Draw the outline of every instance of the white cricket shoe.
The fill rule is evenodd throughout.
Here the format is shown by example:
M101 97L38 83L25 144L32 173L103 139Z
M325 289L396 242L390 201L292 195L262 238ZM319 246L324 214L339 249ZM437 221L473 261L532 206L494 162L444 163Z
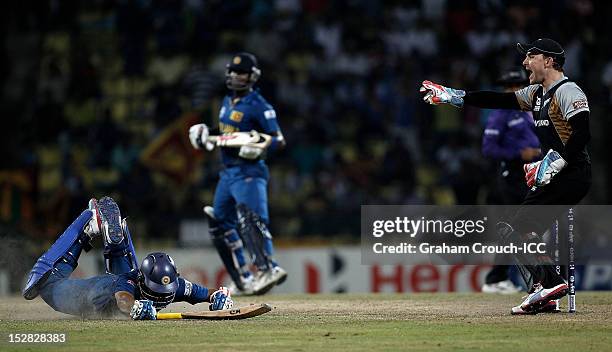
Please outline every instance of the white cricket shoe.
M533 292L525 296L525 300L518 306L513 307L511 310L511 315L533 314L538 313L541 309L546 307L549 303L566 295L568 290L568 286L567 283L562 283L550 288L545 289L539 282L533 286Z
M83 230L86 235L93 239L99 235L101 227L102 227L101 220L98 208L97 201L95 198L91 198L88 204L88 208L92 213L92 217L89 221L85 226Z
M253 276L251 275L248 279L242 278L242 281L243 289L239 289L237 285L232 281L227 286L230 290L231 294L234 296L251 296L255 294L254 285L255 287L255 280Z
M490 284L484 284L482 287L482 293L505 294L514 294L522 291L520 288L514 285L514 284L510 279Z
M272 289L276 285L283 283L286 279L288 274L285 270L278 266L276 266L271 269L264 272L260 272L256 273L254 290L256 295L262 295L266 293Z
M272 276L272 280L275 281L275 285L279 285L283 283L286 279L288 275L286 271L282 268L279 266L275 266L271 271L270 275Z

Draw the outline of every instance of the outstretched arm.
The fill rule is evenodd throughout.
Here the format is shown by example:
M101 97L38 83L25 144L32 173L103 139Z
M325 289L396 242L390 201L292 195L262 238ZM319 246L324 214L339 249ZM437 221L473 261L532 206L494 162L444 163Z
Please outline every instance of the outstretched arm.
M181 278L178 279L179 284L174 301L183 301L192 304L196 304L206 302L210 302L210 310L216 310L229 309L233 306L233 302L231 298L231 292L225 287L221 287L217 290L213 292L213 290Z
M115 297L118 308L121 312L127 315L130 315L131 310L134 304L135 300L134 296L130 293L125 291L120 291L115 293Z
M191 304L196 304L204 302L209 302L209 298L212 291L205 287L189 281L179 277L178 280L178 288L175 297L174 301L182 301L187 302Z
M515 93L511 92L477 91L467 92L463 90L449 88L427 80L422 83L420 91L425 94L423 100L433 105L446 104L450 104L457 107L461 107L466 104L482 108L487 108L492 109L496 108L503 109L513 109L517 110L521 108L519 102Z
M465 104L481 108L494 109L506 109L519 110L520 108L517 98L514 92L505 92L483 91L472 91L466 93L464 97L464 102Z
M125 291L119 291L115 293L115 298L117 305L118 309L123 313L129 316L135 320L155 320L156 318L157 310L154 305L152 301L144 299L136 300L132 293Z

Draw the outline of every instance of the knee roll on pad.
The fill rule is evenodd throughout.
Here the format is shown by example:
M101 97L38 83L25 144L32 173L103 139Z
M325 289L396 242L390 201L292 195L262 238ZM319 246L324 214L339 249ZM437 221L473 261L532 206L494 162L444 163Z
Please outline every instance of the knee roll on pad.
M229 249L233 251L234 250L244 248L243 243L238 233L234 230L231 230L226 232L223 236L223 238L225 242Z
M243 243L238 233L234 230L223 232L216 221L209 217L209 232L213 243L229 275L238 288L243 289L242 277L250 274L247 261L245 257Z

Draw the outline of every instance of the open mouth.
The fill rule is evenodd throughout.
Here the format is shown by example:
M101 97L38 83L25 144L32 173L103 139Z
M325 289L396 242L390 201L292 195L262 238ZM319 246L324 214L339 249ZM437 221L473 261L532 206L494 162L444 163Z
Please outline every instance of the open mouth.
M526 68L527 73L529 74L529 78L530 82L534 82L533 81L535 77L534 73L533 72L533 71L528 68Z

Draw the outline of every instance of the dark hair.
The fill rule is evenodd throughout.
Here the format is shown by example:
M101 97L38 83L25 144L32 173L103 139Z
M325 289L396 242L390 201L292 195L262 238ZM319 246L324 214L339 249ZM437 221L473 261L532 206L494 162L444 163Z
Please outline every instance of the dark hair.
M545 58L551 58L553 59L553 63L552 67L556 70L562 72L564 72L563 66L564 62L564 57L561 62L559 58L552 56L548 56L544 55Z
M553 68L557 70L557 71L564 72L564 70L562 66L558 63L556 61L554 62L553 63Z

